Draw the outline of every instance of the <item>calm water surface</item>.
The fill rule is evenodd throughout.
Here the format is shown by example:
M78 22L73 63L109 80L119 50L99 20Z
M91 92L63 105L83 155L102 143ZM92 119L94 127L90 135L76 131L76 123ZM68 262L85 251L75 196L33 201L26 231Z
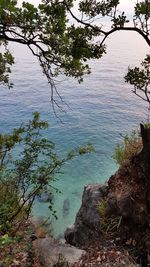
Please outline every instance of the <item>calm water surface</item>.
M92 74L85 77L84 83L80 85L73 79L65 79L64 82L58 85L59 91L70 108L65 107L67 111L59 114L63 124L55 117L49 101L50 97L50 91L46 79L42 74L39 66L28 50L22 46L16 45L11 45L11 49L14 53L16 58L16 63L13 68L12 79L15 85L11 90L1 87L0 94L0 111L1 117L0 132L7 132L14 127L19 126L22 121L26 121L32 116L32 112L39 111L43 120L47 120L51 124L46 136L56 143L56 148L59 153L63 155L72 148L90 142L96 147L96 153L80 157L75 159L71 162L67 163L63 169L63 173L59 178L55 185L63 192L55 197L55 209L57 210L58 220L52 219L54 231L56 235L62 233L67 226L73 223L76 213L81 203L81 197L84 185L97 182L101 183L105 181L116 171L117 167L112 158L114 148L122 139L121 135L123 135L139 125L139 123L145 120L147 115L147 110L145 104L139 99L131 93L131 87L127 84L125 84L123 78L127 71L128 65L133 66L140 63L148 51L148 47L140 37L135 33L117 33L107 41L108 48L107 53L101 60L91 62ZM34 209L35 216L49 216L49 210L45 204L37 202ZM67 202L68 214L63 214L63 204Z

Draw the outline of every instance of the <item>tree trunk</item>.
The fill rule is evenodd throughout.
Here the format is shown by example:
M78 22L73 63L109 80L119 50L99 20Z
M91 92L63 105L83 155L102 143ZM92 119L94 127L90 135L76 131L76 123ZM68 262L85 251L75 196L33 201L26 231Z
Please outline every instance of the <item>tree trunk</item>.
M143 124L140 124L141 131L141 135L143 144L143 149L146 153L147 150L147 153L150 153L150 128L145 127Z
M141 135L143 144L143 148L140 154L141 154L141 165L145 174L145 178L146 178L148 183L150 184L150 128L145 126L146 125L140 124L141 130Z

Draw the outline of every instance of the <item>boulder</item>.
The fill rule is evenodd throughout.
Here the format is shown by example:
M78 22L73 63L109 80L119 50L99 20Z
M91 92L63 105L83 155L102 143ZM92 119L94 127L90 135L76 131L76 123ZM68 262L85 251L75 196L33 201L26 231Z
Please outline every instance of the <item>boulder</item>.
M67 242L71 244L76 246L81 247L90 242L91 240L92 239L99 238L100 232L100 215L98 209L98 205L99 201L107 195L108 187L107 185L93 184L85 186L83 194L81 207L78 213L77 214L74 225L66 230L64 235Z
M74 247L66 244L62 244L56 240L50 237L46 237L46 238L34 240L34 248L36 257L39 259L40 263L43 267L63 266L71 266L75 263L78 262L81 257L85 252L84 251Z

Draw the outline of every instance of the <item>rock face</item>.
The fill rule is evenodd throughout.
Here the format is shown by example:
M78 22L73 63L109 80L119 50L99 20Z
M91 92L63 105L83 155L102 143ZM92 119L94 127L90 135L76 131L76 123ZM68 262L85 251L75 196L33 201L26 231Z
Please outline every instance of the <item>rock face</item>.
M81 207L78 213L77 214L75 222L73 226L65 231L65 238L67 242L73 245L80 247L86 243L90 242L92 238L99 238L100 232L100 217L98 209L98 205L99 201L107 195L108 187L109 186L96 184L95 185L91 185L85 186L83 194L82 203Z
M101 226L105 223L111 224L110 219L119 218L119 221L115 221L116 229L112 234L114 234L114 240L109 240L107 244L112 245L112 241L116 244L125 244L125 246L129 246L129 251L136 248L138 253L136 257L137 262L142 263L142 266L147 266L148 256L150 244L150 229L149 225L150 203L150 172L147 171L148 176L145 176L144 170L149 170L150 155L149 150L145 152L143 151L129 159L109 180L107 185L103 185L98 184L85 186L82 199L82 203L79 212L77 213L74 225L66 230L64 235L65 235L66 242L79 248L83 247L87 249L91 242L93 246L94 241L100 240L104 237ZM108 264L94 265L89 265L89 256L91 252L84 255L80 261L79 260L85 251L74 248L65 244L60 244L56 241L49 238L45 238L40 240L36 240L36 253L40 260L42 266L47 267L58 266L58 262L61 260L67 264L62 266L72 265L76 262L80 263L78 266L83 267L88 266L100 266L104 267L109 266L131 266L138 266L129 261L127 263L124 258L122 264L116 265L110 260ZM66 199L64 203L64 215L67 214L69 207L69 203ZM112 253L114 257L114 246L112 250L104 251L105 257ZM98 209L99 203L104 204L103 208L104 210L103 215ZM101 260L99 253L103 250L99 249L96 256L96 261ZM143 165L143 160L149 164L147 166ZM116 243L118 235L119 237L120 243ZM94 248L94 254L96 249L97 245ZM91 256L91 260L93 261L93 256ZM104 218L109 220L105 221L104 222ZM87 261L87 265L85 265L86 259ZM104 245L102 242L102 248Z
M104 245L106 240L106 246L111 246L112 243L118 246L125 247L131 254L136 262L141 264L139 266L148 266L149 262L150 248L150 226L149 222L150 212L150 149L145 146L145 147L135 155L128 159L108 181L108 186L94 185L89 185L85 187L83 194L81 207L76 217L74 225L66 230L65 235L66 242L79 247L90 248L90 243L96 244L96 247L94 244L94 254L98 243ZM124 260L122 266L119 260L119 265L109 262L108 264L92 265L89 262L89 258L90 253L87 254L87 265L85 264L86 256L84 262L79 267L92 266L119 266L117 267L126 266L138 266L129 261L128 265ZM150 142L150 138L145 138L145 142ZM99 259L99 256L95 256L95 259ZM93 254L90 260L93 261ZM108 228L110 234L108 236ZM99 212L98 209L98 204L99 206Z
M71 246L66 244L62 244L52 238L48 237L44 238L35 240L34 243L35 252L36 256L39 260L41 265L44 267L62 266L71 266L75 263L78 262L81 257L85 252L84 251Z
M132 223L144 225L148 223L149 219L149 201L150 197L149 190L149 185L145 176L142 166L141 160L141 156L136 155L131 159L123 166L116 172L116 174L111 177L108 182L109 190L107 198L107 202L111 213L115 213L124 217L125 218L130 219ZM149 176L148 179L149 181Z
M70 228L65 231L65 238L67 242L71 244L76 246L81 247L88 243L91 239L100 238L101 235L100 224L101 223L100 214L98 210L98 203L103 199L106 203L106 212L107 216L120 217L122 218L121 221L126 221L128 229L136 229L140 226L144 229L149 226L150 202L150 177L146 178L143 169L143 154L140 153L131 158L112 176L110 178L107 186L102 186L98 184L94 185L89 185L84 188L81 207L76 217L74 225Z

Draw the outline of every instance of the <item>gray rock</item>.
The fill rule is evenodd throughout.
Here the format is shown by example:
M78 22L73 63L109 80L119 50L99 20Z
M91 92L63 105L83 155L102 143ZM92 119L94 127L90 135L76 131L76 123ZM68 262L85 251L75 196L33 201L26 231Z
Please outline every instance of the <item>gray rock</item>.
M70 266L76 262L78 262L81 257L85 252L84 251L71 246L66 244L61 244L56 240L55 240L52 238L48 237L43 239L38 239L35 241L34 242L35 252L40 261L41 265L44 267L49 267L56 266L58 262L60 266L60 261L62 261L68 265L66 266Z
M71 225L73 226L68 227L65 232L64 235L66 242L70 244L74 245L73 241L74 242L75 225Z
M98 209L98 204L101 198L104 198L107 194L108 186L104 185L103 186L99 184L93 184L91 185L85 186L82 199L82 203L79 211L77 214L75 222L73 227L69 228L66 230L64 235L67 242L73 245L80 247L88 242L94 237L94 238L99 237L100 233L100 217Z

